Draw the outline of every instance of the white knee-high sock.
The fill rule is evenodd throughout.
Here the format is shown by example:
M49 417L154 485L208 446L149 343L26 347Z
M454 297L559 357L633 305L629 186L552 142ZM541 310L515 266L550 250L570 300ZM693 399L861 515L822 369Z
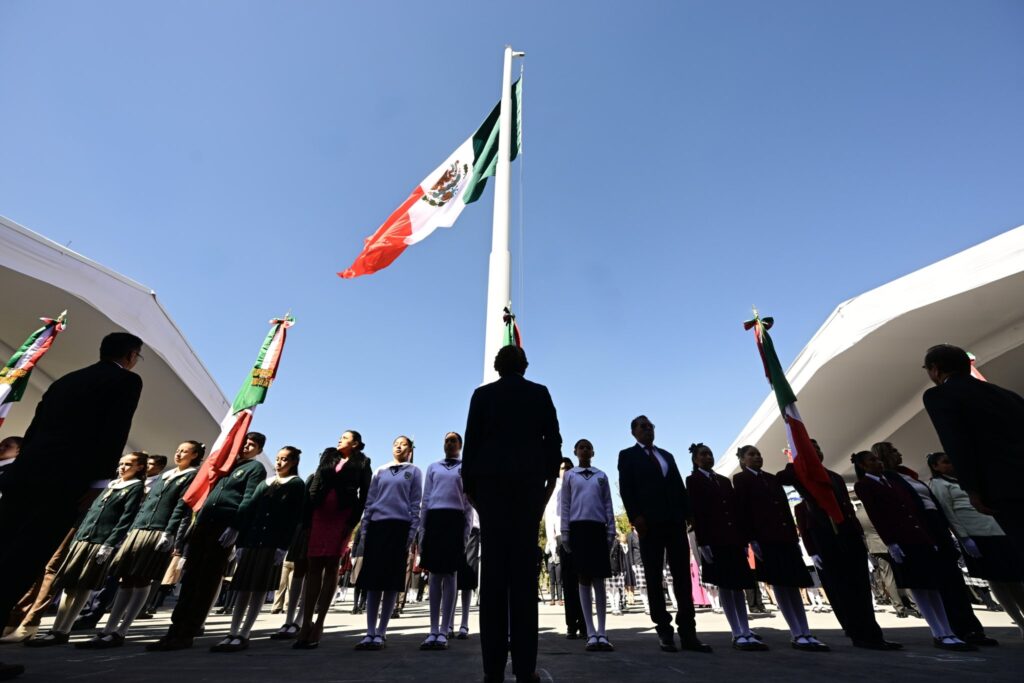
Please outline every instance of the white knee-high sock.
M909 589L913 599L935 638L940 638L952 635L952 630L948 622L941 596L936 590Z
M996 599L1017 626L1024 632L1024 583L1018 582L1011 582L989 581L990 588Z
M258 591L252 593L249 599L246 614L240 630L237 634L246 639L250 638L251 631L263 605L265 594ZM243 596L239 596L240 602Z
M463 590L461 593L461 605L462 609L461 618L461 628L469 629L469 620L472 597L472 590Z
M579 593L581 604L583 617L587 631L588 638L596 635L592 611L593 611L592 596L591 586L585 584L581 581L579 584Z
M790 629L793 638L810 634L803 602L798 588L790 586L773 586L776 601Z
M593 586L595 598L595 604L597 620L596 631L596 635L605 636L605 631L607 608L607 597L605 584L603 580L598 579L593 582Z
M242 623L251 600L253 593L252 591L239 591L235 597L235 603L232 610L232 616L229 634L232 636L237 636L241 635Z
M749 631L746 615L746 604L743 590L739 590L720 588L720 598L723 610L731 629L733 637L738 637L745 636Z
M150 591L150 586L141 586L130 589L131 595L121 624L116 630L121 637L125 637L132 624L144 607L149 597Z
M381 604L381 611L377 631L377 635L382 636L386 635L387 628L398 598L399 591L386 591L382 593Z
M367 594L366 609L367 635L374 638L378 633L377 628L382 592L369 590Z
M431 573L428 580L429 590L429 614L430 634L435 634L439 633L439 620L441 612L442 592L442 575Z
M107 622L102 631L103 634L112 634L119 631L119 626L127 611L129 602L134 592L134 587L121 585L118 589L111 606Z
M70 633L71 627L84 607L93 591L88 588L81 588L76 591L66 594L54 622L53 630L65 634Z
M446 627L443 632L446 635L448 631L454 630L451 627L453 623L456 599L458 594L455 574L442 575L441 587L442 589L441 614L441 624Z

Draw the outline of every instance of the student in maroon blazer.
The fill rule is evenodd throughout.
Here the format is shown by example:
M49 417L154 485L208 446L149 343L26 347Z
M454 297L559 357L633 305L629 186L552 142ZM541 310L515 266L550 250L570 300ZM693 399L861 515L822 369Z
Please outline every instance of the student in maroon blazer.
M908 589L932 632L935 647L947 650L961 651L976 650L975 646L966 643L954 635L948 620L940 593L941 571L937 566L941 561L936 545L936 540L929 532L927 523L913 495L897 480L899 475L886 472L880 458L870 451L862 451L851 456L858 479L855 491L894 561L893 569L898 587Z
M728 479L712 471L714 456L706 445L700 443L689 446L694 471L686 479L701 564L702 581L719 586L722 606L732 631L734 648L744 651L767 650L766 646L750 631L744 590L755 587L755 580L746 555L746 537L741 527L734 489Z
M884 651L901 649L902 645L885 640L874 615L868 567L868 559L862 527L859 523L844 480L838 473L827 470L835 497L843 515L842 521L836 525L821 507L817 505L796 476L792 462L776 475L779 484L794 486L804 500L795 510L800 533L807 550L812 558L829 601L838 620L855 647ZM817 442L812 440L819 459L823 461L823 454Z
M800 590L814 585L805 566L787 496L782 486L774 475L762 471L763 459L756 447L749 445L738 448L737 455L742 468L733 478L737 508L741 525L755 555L755 571L758 579L772 585L777 603L791 631L793 649L808 651L829 651L828 646L814 638L810 633Z

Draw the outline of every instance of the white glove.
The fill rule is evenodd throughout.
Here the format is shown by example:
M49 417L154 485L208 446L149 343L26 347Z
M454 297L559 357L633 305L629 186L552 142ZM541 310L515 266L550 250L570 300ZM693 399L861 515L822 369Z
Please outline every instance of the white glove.
M896 543L888 545L888 551L894 562L898 564L902 563L905 559L905 555L900 546Z
M823 563L820 555L815 554L811 556L813 564L817 570L823 570Z
M714 562L712 549L710 545L703 545L699 546L698 550L701 557L706 563L712 563Z
M94 556L94 561L98 564L104 564L110 557L113 552L113 547L108 545L101 545Z
M749 544L756 558L763 561L763 554L760 546L758 542L754 541Z
M239 531L233 528L229 527L224 530L224 532L219 536L219 541L222 547L226 548L235 544L239 535Z
M970 537L962 539L961 544L962 548L967 554L973 558L980 558L982 555L974 540Z
M184 568L186 562L186 558L183 554L178 561L177 567L178 571L182 571Z
M163 532L160 537L155 547L155 550L160 551L165 551L170 549L173 541L173 537L171 533L167 532Z
M282 565L287 555L288 549L277 549L275 552L274 562L274 566L278 566Z

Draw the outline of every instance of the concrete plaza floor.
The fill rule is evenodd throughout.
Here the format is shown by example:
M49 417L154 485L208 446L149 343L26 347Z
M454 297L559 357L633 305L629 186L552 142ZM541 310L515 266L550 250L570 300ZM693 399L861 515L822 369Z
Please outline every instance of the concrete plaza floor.
M608 616L608 635L618 651L611 653L585 653L582 641L565 640L562 608L541 604L538 669L543 681L676 681L700 679L790 681L839 681L871 679L908 681L947 680L1024 681L1024 641L1006 614L980 610L976 613L1001 646L960 654L935 649L923 620L897 618L888 610L877 615L888 639L905 643L904 651L876 652L851 648L831 614L808 614L813 632L834 648L831 653L804 653L790 649L788 629L778 612L751 622L772 650L747 654L732 649L725 617L711 612L698 613L698 632L715 650L713 654L660 653L648 617L636 608L623 616ZM35 650L17 645L0 646L0 661L24 663L28 672L18 680L30 682L77 681L199 683L209 681L278 681L285 683L376 681L438 681L466 683L482 679L475 607L471 620L471 640L453 642L446 652L422 652L417 649L427 630L426 603L409 605L401 618L392 621L386 649L380 652L358 652L351 649L365 630L364 617L349 614L350 604L343 603L332 609L320 648L310 651L294 651L288 642L272 641L267 638L284 620L266 609L259 619L248 651L231 654L210 654L207 648L226 633L230 617L213 614L207 624L207 634L190 650L167 653L148 653L142 645L165 633L170 612L162 611L156 618L137 622L123 648L97 652L77 650L67 645ZM90 634L74 634L72 642L86 638ZM509 667L505 680L514 680Z

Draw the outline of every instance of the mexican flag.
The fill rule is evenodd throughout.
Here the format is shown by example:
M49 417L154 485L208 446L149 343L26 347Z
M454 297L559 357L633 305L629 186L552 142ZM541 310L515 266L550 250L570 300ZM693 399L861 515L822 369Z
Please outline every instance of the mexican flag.
M509 307L505 307L504 312L503 319L505 327L503 339L503 346L508 346L513 345L518 347L522 347L522 343L520 331L516 321L515 315L511 311Z
M41 318L45 325L31 334L0 371L0 425L2 425L13 404L20 401L27 387L32 370L51 347L57 335L65 329L67 311L63 311L57 319Z
M423 240L439 227L451 228L466 205L475 202L482 195L487 178L496 174L500 109L500 102L473 135L460 145L443 163L426 177L365 243L362 251L349 268L337 274L341 277L348 279L373 273L390 265L408 246ZM512 86L512 122L510 160L517 158L521 146L521 101L522 87L520 78Z
M800 482L817 504L837 524L844 519L834 493L831 480L816 452L796 405L796 397L786 378L768 331L773 323L772 317L761 318L755 313L755 318L743 324L745 330L754 329L755 338L768 380L773 390L783 417L795 472Z
M195 511L199 510L217 481L230 472L238 457L251 424L256 406L264 402L269 388L276 376L288 329L294 324L294 318L287 316L269 321L272 326L265 339L250 374L244 382L221 425L221 432L189 488L183 496L186 503Z

